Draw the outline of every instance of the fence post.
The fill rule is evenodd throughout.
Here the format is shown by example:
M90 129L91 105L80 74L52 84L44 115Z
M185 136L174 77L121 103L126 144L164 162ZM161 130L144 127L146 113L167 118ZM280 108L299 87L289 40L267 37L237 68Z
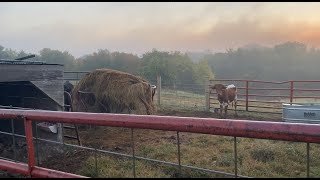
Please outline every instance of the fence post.
M27 119L24 117L23 116L24 120L25 128L26 141L27 145L28 161L28 168L30 177L32 177L32 170L35 165L34 148L33 142L32 127L32 121Z
M247 79L246 81L246 111L248 111L248 85L249 81Z
M158 105L160 108L161 102L160 104L161 96L161 76L159 75L157 75L157 97Z
M210 96L209 81L209 77L205 82L204 91L205 89L205 103L206 111L210 111Z
M57 141L61 143L65 142L64 141L63 136L63 127L62 123L58 123L56 124L57 128Z
M293 81L290 81L290 105L292 105L293 99Z
M63 131L63 123L56 123L57 129L57 141L61 143L65 142L64 141L63 136L64 138ZM64 107L59 106L57 107L58 111L64 111Z
M76 85L77 85L79 80L78 73L77 71L76 73Z

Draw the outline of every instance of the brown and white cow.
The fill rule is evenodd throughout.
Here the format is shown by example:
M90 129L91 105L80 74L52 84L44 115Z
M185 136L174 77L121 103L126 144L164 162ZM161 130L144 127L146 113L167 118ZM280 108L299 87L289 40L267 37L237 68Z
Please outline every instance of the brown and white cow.
M223 108L225 112L224 117L226 117L229 103L232 103L232 107L234 102L235 111L235 115L237 115L236 106L237 108L237 89L235 85L231 84L227 86L226 86L222 84L215 84L211 89L216 90L218 100L220 104L220 115L222 115L223 110Z

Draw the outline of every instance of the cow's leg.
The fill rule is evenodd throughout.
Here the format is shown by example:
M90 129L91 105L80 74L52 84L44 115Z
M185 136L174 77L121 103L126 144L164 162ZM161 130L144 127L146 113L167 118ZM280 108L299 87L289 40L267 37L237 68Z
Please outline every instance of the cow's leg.
M227 103L224 108L225 110L224 117L225 119L227 115L228 105Z
M220 103L220 117L222 118L226 116L226 113L227 109L225 108L228 108L228 103L222 102L224 103ZM224 116L223 114L224 111Z
M220 115L219 113L220 117L222 117L223 109L224 107L222 103L220 103Z
M235 96L234 100L235 104L235 116L237 117L238 116L237 112L236 108L237 110L237 91L235 91Z

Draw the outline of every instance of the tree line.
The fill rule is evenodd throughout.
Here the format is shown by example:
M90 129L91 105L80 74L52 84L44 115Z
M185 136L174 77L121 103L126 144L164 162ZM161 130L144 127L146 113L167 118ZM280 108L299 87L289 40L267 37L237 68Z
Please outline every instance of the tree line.
M68 52L45 48L35 55L37 56L29 60L39 61L43 61L47 63L64 64L64 71L92 71L99 68L108 68L122 71L141 76L151 81L155 82L157 75L161 76L163 82L170 84L171 83L194 84L203 85L208 78L213 78L213 73L206 60L202 60L196 63L191 60L186 54L177 51L173 52L163 52L155 49L142 55L142 58L130 53L118 52L111 52L106 49L101 49L88 55L86 55L80 58L76 58ZM17 51L0 46L0 59L13 59L24 56L31 54L23 51L17 52Z
M208 78L214 78L223 79L227 78L234 79L255 79L277 81L289 80L318 79L319 77L318 68L320 64L320 50L315 48L308 48L305 44L297 42L287 42L271 47L256 46L243 47L236 49L227 49L226 52L216 52L206 51L194 53L190 52L184 53L177 51L170 52L154 50L144 53L141 58L134 54L121 52L111 52L106 49L101 49L91 54L86 55L80 58L76 58L68 52L44 48L32 59L49 63L65 64L64 65L66 71L92 71L98 68L109 68L127 72L133 74L142 76L149 80L155 81L157 75L161 76L163 82L170 83L193 84L203 85ZM17 51L0 46L0 59L13 59L31 54L23 51Z

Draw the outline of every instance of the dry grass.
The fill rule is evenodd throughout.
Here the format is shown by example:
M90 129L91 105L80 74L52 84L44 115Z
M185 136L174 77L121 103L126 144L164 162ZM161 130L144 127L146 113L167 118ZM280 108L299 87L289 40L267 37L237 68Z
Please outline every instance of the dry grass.
M238 174L254 177L268 177L272 178L279 177L306 177L306 143L297 143L246 138L237 138L237 150ZM229 137L190 133L180 133L181 164L221 171L230 173L234 173L234 137ZM134 144L136 156L171 162L178 163L177 148L177 132L137 129L134 129ZM95 159L93 153L85 153L80 156L72 156L73 166L71 172L93 177L133 177L133 162L131 158L121 158L117 156L99 153L97 154L97 162L98 170L95 169ZM92 147L105 150L132 155L131 129L125 128L100 127L89 129L80 129L80 134L84 146ZM200 105L205 102L204 96L180 92L164 92L161 97L161 108L157 115L181 116L190 117L207 117L218 118L217 114L201 111L205 107ZM135 169L136 177L166 178L171 177L223 177L225 176L182 168L181 171L176 167L148 161L136 159L135 163L136 167ZM234 112L230 109L228 118L269 121L281 121L281 114L275 114L248 112L238 112L239 116L235 117ZM320 145L316 144L310 144L310 177L320 177ZM257 108L249 108L249 110L262 110ZM264 106L270 106L270 104L259 103ZM51 167L59 165L55 162Z
M265 140L260 140L244 138L237 138L238 154L238 173L242 175L257 177L306 177L306 145L303 143L295 143ZM180 133L181 151L181 164L233 173L234 172L233 138L220 136L186 133ZM134 130L135 144L135 155L174 163L178 163L176 134L173 132L169 132L150 130ZM97 177L133 177L133 160L120 158L115 156L105 155L99 155L98 160L98 175L95 174L94 161L93 156L89 156L77 173ZM136 171L137 177L219 177L215 175L207 173L200 173L194 170L189 170L180 175L178 169L172 166L149 162L142 160L136 160ZM99 128L99 130L108 130L114 132L119 131L118 134L110 134L103 136L109 138L95 143L102 144L110 150L127 154L132 154L130 136L126 140L118 135L124 132L122 128ZM320 154L318 145L311 144L311 177L319 177Z
M192 93L181 91L169 89L161 89L161 108L169 109L173 108L177 110L188 110L199 111L205 110L205 102L206 102L204 94L200 94ZM282 102L290 102L290 99L282 98L283 99L277 98L277 99L270 97L262 101L280 102L278 103L252 102L249 101L256 101L255 97L249 97L248 110L250 111L263 112L278 113L282 113ZM320 99L308 98L295 98L292 103L320 103ZM246 110L246 105L244 97L240 97L243 99L238 101L238 105L237 109L244 111ZM219 107L217 100L211 100L212 105L210 106L217 108ZM229 108L230 110L234 110L230 105ZM211 97L216 98L213 94ZM157 105L157 98L155 98L156 102ZM157 97L157 94L154 96Z
M238 174L254 177L306 177L306 143L295 143L279 141L265 140L246 138L237 138L238 160ZM180 132L181 164L203 168L222 171L230 173L234 173L234 138L230 137L190 133L184 133ZM176 132L155 130L133 129L134 138L135 156L148 158L175 163L178 163L177 148L177 136ZM118 156L98 153L97 158L98 171L96 173L94 153L86 153L80 157L74 156L70 159L78 168L73 167L73 173L94 177L133 177L133 162L131 158L121 158ZM119 153L123 153L128 155L132 155L131 129L126 128L106 127L99 127L90 129L80 129L80 134L85 147L87 146ZM169 177L223 177L225 176L182 168L180 173L178 168L173 166L136 159L135 164L136 177L166 178ZM311 144L310 159L310 173L311 177L320 177L320 149L318 144ZM207 112L177 111L159 111L159 115L195 116L200 117L211 117L215 115ZM278 117L262 116L258 113L249 113L245 114L239 113L239 119L256 119L273 121L277 121Z

